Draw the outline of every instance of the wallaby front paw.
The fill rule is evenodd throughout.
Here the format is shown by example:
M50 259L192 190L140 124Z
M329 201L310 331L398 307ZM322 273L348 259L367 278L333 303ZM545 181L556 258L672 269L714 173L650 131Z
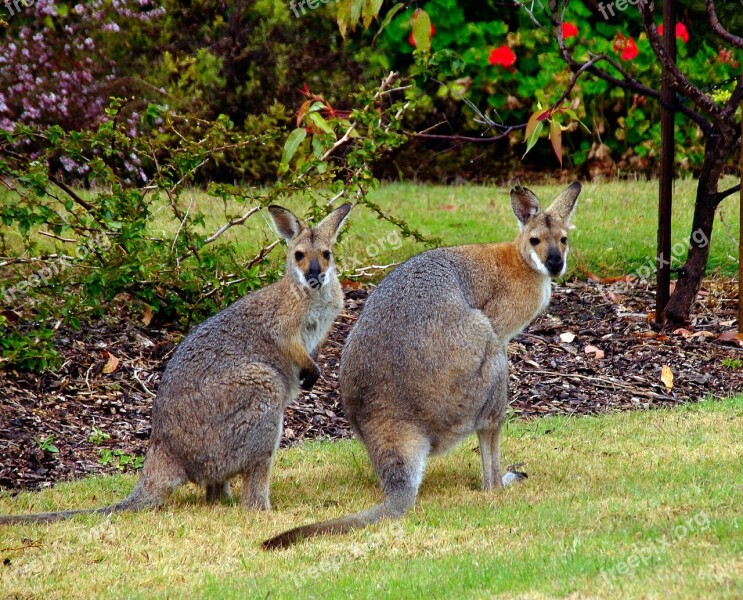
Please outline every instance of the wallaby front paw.
M302 389L307 391L311 390L316 382L319 378L321 374L320 370L317 365L313 363L311 369L306 370L302 370L299 375L300 381L300 385Z

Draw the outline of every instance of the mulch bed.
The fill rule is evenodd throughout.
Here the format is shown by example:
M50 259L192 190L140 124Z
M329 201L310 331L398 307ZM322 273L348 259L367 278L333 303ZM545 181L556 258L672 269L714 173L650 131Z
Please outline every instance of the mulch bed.
M609 410L623 410L670 406L711 395L721 397L743 390L743 351L729 333L736 327L737 283L713 280L705 284L691 324L676 332L660 333L653 329L648 316L654 305L653 289L638 284L607 294L607 286L575 281L556 287L548 310L510 344L512 411L525 418L557 414L591 414ZM101 465L101 455L116 450L128 456L145 454L150 430L150 410L163 368L181 337L179 331L145 326L131 319L85 327L81 332L64 331L59 337L59 348L65 359L59 372L39 375L0 371L0 485L13 490L48 486L58 481L131 468L123 457ZM286 410L283 446L314 437L346 438L351 434L339 403L337 373L342 345L364 305L366 290L347 290L346 308L318 357L324 377L310 393L305 393ZM94 426L109 435L109 439L90 439ZM46 439L47 451L40 449ZM58 451L48 451L51 443Z

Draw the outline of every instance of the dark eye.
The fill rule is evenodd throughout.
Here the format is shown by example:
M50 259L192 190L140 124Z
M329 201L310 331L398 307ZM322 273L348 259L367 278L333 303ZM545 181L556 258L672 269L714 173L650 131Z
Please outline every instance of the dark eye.
M539 245L540 241L539 238L535 237L531 237L529 241L532 246L536 246Z
M330 260L331 255L330 251L327 250L323 252L323 256L325 260Z
M305 256L303 252L299 251L296 251L294 255L296 261L301 261L304 257Z
M561 243L564 245L566 245L568 240L567 241L567 237L562 237L561 239Z

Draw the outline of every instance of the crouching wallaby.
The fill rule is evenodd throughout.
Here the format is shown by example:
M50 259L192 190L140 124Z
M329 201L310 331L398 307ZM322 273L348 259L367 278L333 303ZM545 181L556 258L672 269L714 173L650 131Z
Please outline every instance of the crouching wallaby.
M242 475L241 502L248 509L269 509L269 473L282 430L284 408L295 398L299 388L310 389L321 374L313 357L343 305L343 293L334 270L333 247L337 234L352 207L346 203L327 216L316 228L309 228L286 209L272 205L268 209L279 232L288 242L286 274L280 281L244 297L195 328L178 347L163 374L152 412L152 434L141 477L129 497L117 504L98 509L0 517L0 523L49 522L88 512L108 513L158 507L173 489L189 480L205 488L207 501L216 501L230 496L230 477Z
M505 346L547 306L551 293L550 277L563 275L568 251L567 233L581 185L573 182L544 213L536 196L527 188L517 187L511 191L511 204L521 229L514 242L435 249L411 258L385 278L371 295L343 350L339 380L345 414L367 450L384 492L383 503L365 512L293 529L263 543L265 548L281 548L307 537L325 533L342 533L383 519L400 517L414 504L428 455L444 452L475 431L480 445L483 490L489 491L526 477L514 470L501 475L499 439L508 404L508 367Z

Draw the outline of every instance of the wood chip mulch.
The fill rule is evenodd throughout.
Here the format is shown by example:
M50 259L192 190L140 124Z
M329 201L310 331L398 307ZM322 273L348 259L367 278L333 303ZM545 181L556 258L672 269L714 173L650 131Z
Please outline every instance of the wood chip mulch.
M648 316L654 305L653 289L638 284L608 296L604 285L574 281L554 288L552 301L545 313L509 345L512 410L526 418L555 414L591 414L604 411L653 408L693 401L709 396L723 397L743 390L743 351L732 333L737 326L737 282L706 281L691 324L681 330L659 333L652 328ZM134 319L85 327L81 332L63 331L57 344L65 360L58 373L30 374L0 370L0 486L14 490L49 486L58 481L131 469L125 458L145 454L150 430L150 410L160 375L182 334L174 329L146 327ZM286 410L283 446L314 437L346 438L351 434L339 403L337 373L342 344L362 309L368 292L361 289L347 291L346 308L318 357L324 377L310 393L304 393ZM92 435L94 427L111 437ZM126 456L110 458L114 450Z

